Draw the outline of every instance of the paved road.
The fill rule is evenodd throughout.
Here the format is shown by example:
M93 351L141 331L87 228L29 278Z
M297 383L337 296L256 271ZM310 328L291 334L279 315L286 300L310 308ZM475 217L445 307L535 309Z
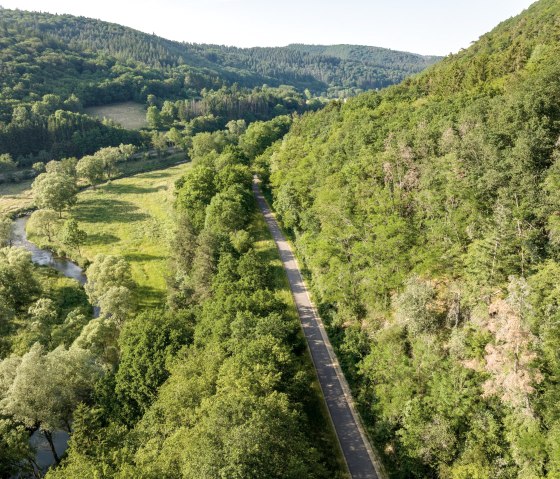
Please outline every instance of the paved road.
M340 368L321 320L312 303L293 253L289 244L284 237L258 186L258 179L253 181L253 189L258 205L264 216L267 224L279 251L299 314L304 333L308 344L327 406L352 479L379 479L375 468L373 452L357 418L348 386Z

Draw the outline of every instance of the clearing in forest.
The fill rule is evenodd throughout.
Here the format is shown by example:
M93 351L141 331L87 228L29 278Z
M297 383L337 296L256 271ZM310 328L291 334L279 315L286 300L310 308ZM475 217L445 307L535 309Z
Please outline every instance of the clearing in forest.
M28 180L18 183L4 183L0 184L0 216L13 214L27 209L31 209L33 205L33 198L31 192L31 186L32 180Z
M85 108L85 113L100 119L107 118L114 121L119 124L124 128L133 130L143 128L147 126L146 115L146 111L143 105L135 102L123 102L112 104Z
M131 264L133 278L138 284L138 298L141 305L156 305L164 301L166 286L165 277L168 263L169 243L174 223L173 219L174 183L191 165L182 164L166 169L144 173L114 181L80 193L76 206L72 208L71 215L88 234L87 241L81 248L81 255L91 261L97 253L121 255Z

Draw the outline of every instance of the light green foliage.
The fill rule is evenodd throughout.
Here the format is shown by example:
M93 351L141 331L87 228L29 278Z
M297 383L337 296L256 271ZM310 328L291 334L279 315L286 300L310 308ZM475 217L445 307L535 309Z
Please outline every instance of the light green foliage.
M121 143L118 148L119 148L120 154L120 160L123 161L127 161L135 154L137 149L135 145L129 144L123 144Z
M77 172L78 176L87 180L94 188L96 184L102 181L105 172L103 159L98 156L94 155L92 156L86 156L79 160L77 167Z
M0 215L0 247L6 247L10 242L11 233L12 229L12 219L6 216L2 217Z
M435 306L436 294L435 288L428 282L416 277L412 277L406 282L404 291L396 298L394 306L396 319L407 327L411 334L415 335L424 332L436 332L442 327L441 312L437 311Z
M68 247L73 248L77 248L80 253L80 246L86 241L87 237L87 233L83 230L80 229L78 223L73 219L68 219L64 224L60 230L58 234L59 239L62 244Z
M162 121L160 113L157 106L149 106L147 110L146 117L146 121L149 128L154 129L158 129L162 127Z
M119 332L118 325L112 319L101 316L90 321L84 326L79 335L71 346L91 352L100 363L107 368L112 368L118 363L119 351L117 343Z
M177 206L186 212L192 225L199 230L203 227L205 218L205 210L216 192L214 184L214 177L215 173L213 169L209 167L199 167L190 169L178 182L179 188L177 199Z
M87 270L88 281L85 286L86 292L92 304L99 304L103 296L112 288L124 287L130 290L134 285L132 280L130 266L124 258L112 255L108 255L98 254Z
M249 207L251 198L240 187L232 186L213 197L206 210L205 228L215 233L221 233L225 234L237 231L243 228L246 224L249 211Z
M105 147L107 148L102 148L95 153L95 156L99 158L103 165L103 169L106 176L109 180L118 174L117 162L122 161L123 157L123 152L120 147Z
M22 425L16 425L9 420L5 419L0 419L0 475L3 477L10 477L18 473L31 474L33 470L33 464L34 454L29 443L29 434Z
M62 211L75 204L76 200L77 188L75 179L68 175L56 172L52 173L43 173L36 178L32 185L33 196L37 205L42 208L52 209L56 211L61 215Z
M45 165L45 171L48 173L57 173L76 178L77 174L76 168L78 161L76 158L66 158L61 160L57 161L52 160Z
M36 344L21 359L12 373L13 378L11 383L0 399L0 409L3 414L30 427L38 425L45 430L51 430L55 428L62 428L69 429L72 411L81 401L85 400L90 392L93 378L99 373L91 355L84 350L76 348L66 349L58 348L48 354L41 345ZM10 358L3 361L12 361Z
M262 153L273 143L284 136L290 127L291 121L290 117L286 116L279 116L273 120L266 122L256 122L249 125L246 132L242 137L240 141L240 147L247 157L253 160Z
M10 154L6 153L0 155L0 173L8 173L13 171L16 167L17 166Z
M39 290L39 286L32 273L31 254L24 250L19 248L8 248L0 249L0 297L2 302L9 308L17 308L26 304Z
M103 316L116 322L120 327L135 309L135 300L132 291L128 287L122 286L113 286L105 287L102 294L98 299L97 304Z
M33 170L38 174L44 173L46 171L46 167L45 163L41 162L35 162L32 166Z
M32 213L27 224L27 229L47 238L49 242L52 241L57 234L60 227L60 220L56 212L52 210L43 209L37 210Z
M190 137L183 135L177 128L173 127L167 132L166 137L166 142L170 143L176 147L180 148L184 151L188 151L190 147Z
M232 140L225 131L217 131L212 133L207 132L199 133L192 138L191 147L189 151L189 156L194 160L203 158L212 153L221 153Z
M168 147L167 140L167 134L162 132L154 131L151 135L151 146L162 155Z

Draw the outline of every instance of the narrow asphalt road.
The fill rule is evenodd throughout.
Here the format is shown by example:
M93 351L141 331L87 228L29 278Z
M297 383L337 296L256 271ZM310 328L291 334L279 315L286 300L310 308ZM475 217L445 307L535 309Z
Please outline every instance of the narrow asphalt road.
M259 179L255 179L253 183L253 191L260 209L264 216L269 229L278 248L300 318L303 329L317 373L321 388L344 456L352 479L379 479L374 463L374 456L371 447L359 422L348 386L339 365L321 320L312 303L294 255L289 244L284 237L275 218L263 196L258 184Z

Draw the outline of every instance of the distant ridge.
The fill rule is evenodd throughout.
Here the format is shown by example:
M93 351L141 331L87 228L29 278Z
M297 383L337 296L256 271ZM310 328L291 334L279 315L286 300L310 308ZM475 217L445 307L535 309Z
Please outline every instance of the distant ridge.
M74 51L108 55L122 61L136 61L153 68L171 68L183 65L207 69L219 77L238 82L243 86L253 87L266 83L272 86L290 85L302 91L307 88L313 93L335 96L341 91L352 94L362 90L377 89L398 83L408 76L419 72L441 58L433 56L425 56L375 47L354 45L335 45L329 46L292 44L285 47L266 47L242 48L207 44L181 43L112 23L83 17L3 9L0 14L0 22L16 23L25 26L28 36L36 36L58 42Z

